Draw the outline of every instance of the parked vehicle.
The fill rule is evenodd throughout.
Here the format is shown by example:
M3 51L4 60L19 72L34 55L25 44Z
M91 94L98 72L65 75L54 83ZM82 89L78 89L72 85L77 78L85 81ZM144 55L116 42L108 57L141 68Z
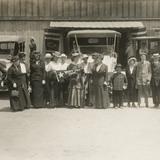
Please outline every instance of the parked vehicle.
M139 60L139 54L140 50L146 50L148 54L148 59L150 59L153 53L158 52L160 51L160 36L143 36L141 37L136 37L132 38L133 46L136 52L136 56Z
M4 71L7 71L11 64L10 60L11 56L16 55L20 52L24 52L25 48L25 42L24 37L20 36L12 35L0 35L0 69L1 67L0 74L0 91L4 91L8 89L7 88L5 84L5 79L6 75L5 75Z

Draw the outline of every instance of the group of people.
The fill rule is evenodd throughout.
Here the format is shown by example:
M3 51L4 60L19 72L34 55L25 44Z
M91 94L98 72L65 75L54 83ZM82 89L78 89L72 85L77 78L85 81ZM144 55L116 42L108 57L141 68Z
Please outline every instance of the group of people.
M113 103L113 107L115 108L123 106L124 94L129 106L141 106L141 100L144 96L146 107L149 107L148 99L151 95L150 88L152 89L153 102L157 108L160 103L160 69L159 54L157 53L153 54L152 59L152 63L146 60L147 53L143 52L140 55L141 61L137 63L137 59L133 56L128 58L128 65L123 71L122 65L118 63L115 67L115 71L111 73L108 72L108 67L103 63L104 55L97 53L93 53L90 60L88 55L75 52L71 54L71 59L69 60L66 55L56 51L53 53L46 53L43 59L39 51L34 50L33 49L29 67L25 61L25 54L20 52L18 56L13 56L11 60L12 64L8 70L7 75L7 83L10 95L10 106L13 111L20 111L32 107L36 108L49 107L57 107L66 106L72 108L82 108L86 106L102 109L110 107L111 100Z

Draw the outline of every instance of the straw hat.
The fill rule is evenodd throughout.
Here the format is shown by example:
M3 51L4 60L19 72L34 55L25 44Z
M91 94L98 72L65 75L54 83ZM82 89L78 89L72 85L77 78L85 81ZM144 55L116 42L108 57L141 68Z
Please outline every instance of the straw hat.
M53 56L57 57L61 57L61 53L57 51L56 50L53 54Z
M67 58L67 55L63 53L62 55L61 53L61 57Z
M160 54L158 53L153 53L152 58L155 59L160 58Z
M89 57L87 54L83 54L82 59L85 59Z
M80 56L80 53L76 52L74 53L72 53L72 57L75 57Z
M46 59L51 59L52 57L50 53L46 53L44 57Z

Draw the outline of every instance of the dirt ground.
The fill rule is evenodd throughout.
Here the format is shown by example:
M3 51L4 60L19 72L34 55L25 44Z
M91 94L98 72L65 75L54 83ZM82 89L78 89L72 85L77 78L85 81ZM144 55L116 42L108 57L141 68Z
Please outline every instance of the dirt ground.
M160 109L147 108L134 108L112 109L99 110L93 109L67 109L63 108L55 109L31 109L21 112L13 113L8 110L9 103L8 100L0 100L0 160L156 160L160 158Z

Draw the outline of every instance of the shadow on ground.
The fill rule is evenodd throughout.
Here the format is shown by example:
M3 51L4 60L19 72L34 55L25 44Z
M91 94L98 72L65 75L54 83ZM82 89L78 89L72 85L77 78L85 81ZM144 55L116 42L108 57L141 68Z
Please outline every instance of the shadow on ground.
M9 107L3 107L5 108L1 108L0 111L1 112L12 112Z

